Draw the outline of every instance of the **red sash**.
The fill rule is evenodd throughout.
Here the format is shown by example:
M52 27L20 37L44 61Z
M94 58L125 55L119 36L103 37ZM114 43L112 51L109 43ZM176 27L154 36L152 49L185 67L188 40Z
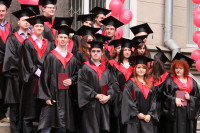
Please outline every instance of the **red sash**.
M23 43L25 39L20 35L18 34L20 33L16 32L14 33L13 33L20 43L23 44Z
M112 67L116 64L118 63L114 60L112 59L108 61Z
M170 73L166 72L164 74L160 76L160 79L162 80L157 81L157 79L155 83L153 80L153 76L151 76L149 80L151 80L149 81L155 85L153 86L157 86L163 83L166 79L169 74Z
M51 51L55 56L59 61L60 59L60 61L62 64L64 68L65 70L66 68L66 66L68 62L69 62L73 55L74 54L72 54L68 52L66 57L61 56L55 49Z
M121 64L116 63L115 66L120 72L122 72L126 80L127 81L130 77L133 72L134 72L134 68L131 66L127 69Z
M55 36L56 32L56 30L51 27L53 26L48 22L44 22L44 23L52 32L53 36ZM52 24L54 23L54 19L52 19Z
M6 23L5 26L5 31L3 31L0 27L0 36L5 45L8 35L9 37L10 29L10 23Z
M190 93L192 89L193 83L192 77L188 76L187 77L187 87L185 87L181 81L175 76L171 76L173 77L173 80L177 85L181 91L188 91L186 92Z
M68 42L67 48L68 52L70 52L71 54L73 47L73 40L72 40Z

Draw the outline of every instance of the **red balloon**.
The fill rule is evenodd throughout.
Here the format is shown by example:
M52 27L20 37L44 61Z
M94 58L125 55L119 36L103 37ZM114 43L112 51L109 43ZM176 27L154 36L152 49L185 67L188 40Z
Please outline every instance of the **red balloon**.
M119 17L119 20L125 24L127 24L132 20L133 16L132 12L128 9L123 9Z
M198 6L194 8L193 11L193 16L198 15L200 15L200 6Z
M197 44L200 49L200 39Z
M191 54L191 58L195 60L195 62L200 59L200 49L198 49L194 50Z
M26 4L34 5L38 5L39 4L39 0L28 0L30 1Z
M117 28L117 29L115 33L115 39L120 39L123 35L123 31L122 27L121 27Z
M17 1L21 4L29 4L27 3L31 0L19 0Z
M195 15L193 19L193 21L195 25L196 26L200 28L200 15Z
M200 4L200 0L191 0L194 2L192 3L199 4Z
M123 6L122 2L119 0L112 0L109 5L109 9L111 10L112 14L116 16L117 15L121 13Z
M200 73L200 58L197 62L196 60L196 68Z
M121 0L122 3L126 2L124 1L126 0Z
M200 39L200 31L196 31L197 32L194 32L193 36L193 40L197 45Z

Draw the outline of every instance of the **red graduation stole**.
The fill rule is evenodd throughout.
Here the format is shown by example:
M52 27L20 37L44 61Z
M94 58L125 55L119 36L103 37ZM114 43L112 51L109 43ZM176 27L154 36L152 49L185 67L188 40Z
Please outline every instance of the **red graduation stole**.
M105 49L107 49L108 50L110 55L111 55L113 50L114 50L114 46L110 47L112 46L108 46L108 44L105 44Z
M148 96L150 89L147 85L143 85L138 79L137 81L138 85L137 85L140 89L143 94L144 98L147 99L148 97ZM131 78L131 79L135 84L135 82L134 78ZM133 88L133 90L134 90L134 89Z
M108 61L113 68L113 64L114 65L118 63L113 59L112 59Z
M62 64L64 68L65 70L66 68L66 66L68 62L69 62L73 55L73 54L68 52L66 57L64 57L61 55L60 55L55 49L51 51L55 56L59 61L60 59L60 61Z
M68 52L70 52L71 54L73 47L73 40L72 40L68 42L67 48Z
M5 26L5 31L3 31L0 27L0 36L5 45L8 35L9 37L10 29L10 23L6 23Z
M160 79L162 80L157 81L157 79L154 83L153 79L153 76L149 77L151 78L149 79L152 84L154 84L154 86L157 86L163 83L166 79L169 74L170 73L166 72L160 76Z
M189 94L191 92L193 84L192 77L188 76L187 77L187 87L185 87L181 81L175 76L171 76L173 77L173 81L177 84L178 88L182 91L187 91Z
M44 22L44 23L52 32L53 36L55 36L56 32L56 30L51 27L53 26L48 22ZM52 19L52 24L54 23L54 19Z
M20 33L16 32L14 33L13 33L20 43L23 44L23 43L25 39L20 35L18 34Z
M54 39L56 46L58 46L58 42L56 38Z
M106 67L105 64L102 63L98 68L95 64L93 64L91 65L88 60L87 62L86 60L85 64L87 65L97 73L99 81L101 80L101 77L103 73L104 72Z
M35 49L36 50L38 55L41 60L43 56L43 55L45 52L47 48L48 42L48 40L43 38L42 42L43 40L42 45L42 46L40 49L37 44L34 40L33 40L31 36L28 38L33 45Z
M116 63L115 66L120 72L122 72L126 80L127 81L130 77L133 72L134 72L134 68L131 66L127 69L121 64Z

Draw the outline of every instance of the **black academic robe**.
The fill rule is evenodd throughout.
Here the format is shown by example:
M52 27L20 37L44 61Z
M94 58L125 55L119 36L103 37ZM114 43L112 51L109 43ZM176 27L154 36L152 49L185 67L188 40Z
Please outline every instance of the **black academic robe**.
M79 71L78 76L78 103L80 108L82 112L81 127L81 133L99 133L108 132L110 131L109 106L109 100L106 104L101 104L98 99L95 98L96 95L99 94L111 95L111 101L113 93L112 88L112 84L110 76L110 72L103 63L97 68L97 66L92 63L91 60L90 60L85 63Z
M42 107L41 114L40 116L38 129L52 128L61 128L59 127L65 128L70 132L74 132L76 131L75 124L76 119L74 109L74 99L73 91L77 89L76 87L78 74L77 61L77 59L73 56L74 55L70 53L69 52L65 58L60 55L56 50L52 50L46 57L44 62L43 69L39 82L39 86L37 94L37 98L44 100L55 100L56 102L53 106L47 105L47 104ZM69 89L59 89L59 83L58 74L60 73L68 73L68 77L72 80L72 85L69 86Z
M166 90L165 88L164 94L166 97L165 106L169 109L163 113L165 113L166 121L165 132L168 133L196 133L196 127L197 119L199 116L199 92L197 84L195 80L188 76L187 79L187 88L192 90L189 92L190 96L190 100L187 100L187 106L181 107L177 107L175 102L176 96L176 91L182 90L180 86L182 84L180 80L176 80L178 79L175 77L168 78L165 85L166 85Z
M18 69L19 60L20 58L21 48L24 41L24 38L17 33L19 32L16 32L9 36L6 42L5 56L4 60L3 69L3 73L5 77L5 94L4 103L7 104L20 103L20 97L21 87L21 82L19 78Z
M55 19L48 18L49 20L49 22L44 22L44 26L43 37L49 40L50 41L51 41L56 38L56 30L52 28L52 27L54 20Z
M137 86L133 78L132 78L125 84L124 93L123 91L122 110L121 116L122 118L122 122L124 125L125 126L124 133L155 133L156 125L155 127L155 122L159 121L158 120L156 110L156 94L154 88L151 89L140 83L139 82ZM145 115L150 115L151 117L150 122L148 122L148 123L143 120L139 119L136 115L140 113L142 113ZM145 89L146 87L149 92L145 95L143 94ZM143 91L141 90L144 89Z
M78 61L79 69L83 64L83 63L87 61L88 59L88 57L86 57L81 49L79 49L74 53L76 54L74 54Z
M5 78L4 78L2 73L3 65L5 54L5 44L8 37L8 36L12 34L12 28L10 23L8 23L5 25L5 29L3 32L0 28L0 82L1 80L0 85L0 99L3 99L4 98L5 84L4 85L5 81Z
M75 52L79 49L79 45L81 38L81 37L77 35L73 35L72 39L73 41L73 46L72 53L75 54Z
M22 91L21 95L20 110L21 117L22 117L25 119L34 119L38 117L39 117L39 107L36 106L41 105L39 101L38 104L36 98L37 89L37 85L38 79L39 77L35 75L35 73L38 68L42 71L42 67L45 57L49 52L50 51L55 48L52 44L52 43L47 40L48 39L43 39L43 41L44 41L42 50L40 51L36 43L34 44L31 42L33 41L31 37L29 37L29 38L25 40L22 46L21 51L21 57L19 65L19 76L23 83Z
M114 100L110 107L111 111L112 122L111 125L111 133L122 133L123 131L123 127L121 121L121 105L123 97L122 95L125 85L125 84L129 79L133 77L134 68L131 66L127 69L121 64L115 63L117 64L113 65L113 73L114 79L113 88L115 92L114 96Z

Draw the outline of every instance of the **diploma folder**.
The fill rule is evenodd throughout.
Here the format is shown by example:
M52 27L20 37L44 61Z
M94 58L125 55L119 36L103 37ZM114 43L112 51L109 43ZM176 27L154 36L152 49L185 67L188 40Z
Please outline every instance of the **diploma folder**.
M176 91L176 98L179 98L185 100L181 103L183 103L183 106L187 106L187 101L185 97L185 95L186 91Z
M63 81L69 78L68 75L68 73L59 73L58 75L59 89L69 89L69 86L64 86Z
M101 94L107 95L108 87L108 85L106 84L102 86L101 87Z

